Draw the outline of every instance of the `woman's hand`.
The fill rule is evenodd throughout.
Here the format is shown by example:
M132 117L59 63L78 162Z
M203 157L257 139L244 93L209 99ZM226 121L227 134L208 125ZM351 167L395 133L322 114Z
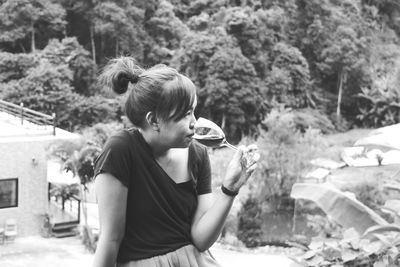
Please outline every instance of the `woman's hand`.
M227 172L225 178L223 182L223 186L232 191L237 192L244 185L256 168L258 164L256 164L260 157L257 146L254 144L247 147L240 146L228 166Z

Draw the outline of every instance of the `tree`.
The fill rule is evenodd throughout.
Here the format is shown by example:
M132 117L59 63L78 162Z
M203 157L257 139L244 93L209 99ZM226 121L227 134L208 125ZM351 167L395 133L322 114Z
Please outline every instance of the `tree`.
M22 102L27 107L46 114L54 113L59 114L63 113L74 100L73 94L74 95L71 83L73 75L70 69L65 65L60 65L56 66L50 63L46 59L42 59L35 68L30 68L26 76L18 80L13 80L4 85L5 100L18 104Z
M400 82L400 50L396 44L398 38L391 30L384 33L375 35L370 55L368 69L371 76L371 85L361 88L361 92L357 94L358 98L358 105L359 113L357 116L358 122L365 127L377 127L390 125L400 122L400 92L398 85Z
M103 3L99 3L94 9L93 21L94 23L94 32L100 36L101 36L101 45L104 51L106 47L113 47L114 49L112 56L116 57L122 54L127 53L134 54L139 59L143 59L144 47L144 41L147 37L142 27L144 18L144 10L143 10L131 5L121 6L117 4L119 2L105 2Z
M336 118L341 117L344 109L346 116L351 117L354 109L355 101L354 95L368 82L368 75L363 67L367 64L370 29L363 17L361 2L356 1L329 1L331 0L317 1L312 0L310 1L299 1L297 17L300 27L295 31L297 35L297 45L309 63L311 76L313 80L315 95L320 95L318 103L324 105L325 110L330 114L335 108ZM336 102L336 106L332 104Z
M194 32L189 34L182 40L181 47L174 55L174 56L171 60L171 65L175 67L179 70L184 73L193 80L196 85L200 88L204 87L208 73L207 74L207 70L209 63L210 59L215 52L217 48L217 38L213 35L206 33L198 33Z
M34 55L30 54L14 54L6 52L0 52L0 83L6 83L12 80L17 80L22 78L27 75L29 69L30 69L38 64L38 60Z
M85 126L90 126L101 121L106 122L110 120L120 120L121 112L118 99L106 99L98 89L96 96L94 90L89 87L94 85L95 66L89 56L88 52L79 45L75 38L66 38L61 41L51 40L46 48L34 55L0 53L0 69L4 68L3 77L0 75L4 83L1 89L1 94L5 100L18 104L23 103L27 107L46 114L56 113L58 126L68 130L79 129Z
M120 104L117 99L109 99L98 95L87 97L80 95L74 94L69 105L64 112L58 114L58 120L61 127L67 129L76 131L85 127L91 126L101 122L105 123L113 121L121 121L122 112Z
M310 90L311 84L308 63L298 49L280 41L274 46L271 54L272 62L271 70L266 80L266 90L265 94L272 104L282 104L288 107L299 108L303 108L310 105Z
M356 32L351 28L347 26L339 26L337 30L331 35L333 36L332 41L328 47L322 50L321 56L323 61L317 65L322 72L329 74L337 74L337 106L336 113L337 117L341 117L341 108L344 88L346 88L348 77L353 72L363 63L366 48L365 46L366 40L362 36L360 39Z
M249 7L235 7L224 10L224 26L228 34L236 38L243 55L248 58L253 65L259 77L263 80L268 74L268 68L270 61L270 52L275 44L285 38L282 34L285 23L282 19L285 15L283 10L279 8L272 8L268 10L259 9L255 11Z
M79 142L74 143L70 142L62 142L54 144L50 149L49 154L58 158L64 162L64 170L71 171L74 176L78 176L80 180L81 188L80 192L81 196L81 201L84 221L83 232L83 241L87 249L93 253L95 250L95 239L88 224L88 219L86 201L86 196L88 189L86 185L94 179L94 161L101 152L101 148L93 144L88 144L87 141L82 140Z
M72 72L73 76L71 85L74 87L74 92L87 96L95 94L97 90L94 88L96 71L96 66L90 57L90 53L80 45L75 37L68 37L61 40L54 39L50 40L48 44L40 53L41 57L47 59L51 64L58 65L65 64Z
M77 0L67 0L63 1L59 0L60 4L66 9L67 13L67 19L69 27L67 29L67 35L70 36L72 35L85 42L84 47L86 44L86 39L89 38L89 45L91 52L92 56L92 60L96 63L96 50L95 41L94 24L93 19L95 6L98 4L99 0Z
M253 135L257 133L256 125L261 122L265 110L259 87L259 80L253 66L247 58L242 55L241 51L237 48L219 48L210 59L207 71L208 73L204 89L206 97L204 105L210 118L220 124L227 134L227 136L236 140L240 140L244 135Z
M145 24L146 30L152 39L150 50L147 56L147 60L149 64L168 63L171 59L175 52L180 46L181 41L189 32L189 28L174 14L174 6L166 0L161 0L154 14Z
M364 7L376 7L380 15L378 19L377 19L380 24L380 29L385 30L386 27L389 27L394 30L399 36L400 32L400 28L398 24L398 21L400 17L400 4L398 1L394 0L363 0L362 2Z
M49 37L49 33L58 33L63 31L66 23L65 20L65 10L58 4L50 0L36 0L32 1L26 0L7 0L0 5L0 31L4 33L0 37L0 42L13 43L21 41L30 34L31 42L31 51L35 53L37 40L36 35ZM41 43L46 45L46 41ZM20 42L20 44L25 51L25 49Z

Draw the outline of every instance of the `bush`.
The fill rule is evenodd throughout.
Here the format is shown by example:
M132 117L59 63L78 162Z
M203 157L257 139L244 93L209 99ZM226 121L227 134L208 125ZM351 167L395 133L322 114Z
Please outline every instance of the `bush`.
M87 128L82 129L82 135L88 140L96 145L100 147L104 147L103 146L109 137L116 132L123 129L124 127L122 123L114 121L115 122L103 123L98 123L90 127L85 127Z
M275 124L278 120L280 122L284 122L293 126L294 128L302 133L305 133L307 129L311 128L320 130L322 134L327 134L335 132L335 127L331 120L324 114L318 110L309 108L305 108L303 109L292 110L290 109L279 110L277 109L273 109L268 116L262 123L262 127L267 130L275 127L271 124Z
M257 142L260 151L261 157L258 165L258 169L250 183L254 184L255 190L255 196L259 196L272 203L274 199L283 199L283 197L290 195L292 185L300 179L311 167L310 160L314 158L316 154L320 153L326 149L327 145L321 137L321 132L319 129L307 128L304 133L299 130L293 120L293 116L286 116L286 110L282 115L275 112L266 119L265 123L268 127L268 131L261 131L260 137ZM276 205L280 206L280 201L276 201Z
M80 95L75 94L74 99L66 109L64 113L59 114L58 121L61 127L65 129L73 130L77 130L85 127L94 125L97 123L104 123L112 121L116 121L120 119L120 115L122 115L117 99L108 99L101 96L95 96L87 97Z
M261 228L262 224L261 215L261 210L260 206L258 202L255 198L249 198L247 199L238 215L239 222L238 225L238 232L237 236L239 240L243 242L247 247L254 247L258 246L263 243L262 241L263 237L263 233Z

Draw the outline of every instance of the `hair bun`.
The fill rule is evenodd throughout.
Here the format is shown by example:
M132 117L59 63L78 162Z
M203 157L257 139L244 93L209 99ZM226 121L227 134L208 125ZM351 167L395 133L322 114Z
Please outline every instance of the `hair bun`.
M122 73L120 74L119 74L113 82L113 90L117 93L122 94L126 92L128 88L129 82L133 83L137 83L139 79L139 76L134 74Z

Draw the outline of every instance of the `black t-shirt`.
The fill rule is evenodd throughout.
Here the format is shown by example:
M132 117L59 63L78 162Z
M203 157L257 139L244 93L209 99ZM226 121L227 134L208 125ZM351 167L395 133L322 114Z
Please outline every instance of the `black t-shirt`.
M173 251L192 242L190 233L192 221L197 205L197 195L211 193L211 174L209 158L206 147L194 141L189 145L189 158L188 162L191 178L188 182L178 183L174 182L154 159L151 149L138 130L124 130L109 138L95 164L95 175L105 172L112 175L128 188L128 198L127 202L125 235L120 246L117 261L122 262L148 258Z

